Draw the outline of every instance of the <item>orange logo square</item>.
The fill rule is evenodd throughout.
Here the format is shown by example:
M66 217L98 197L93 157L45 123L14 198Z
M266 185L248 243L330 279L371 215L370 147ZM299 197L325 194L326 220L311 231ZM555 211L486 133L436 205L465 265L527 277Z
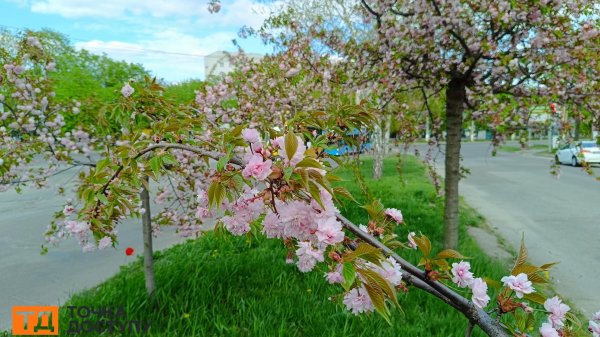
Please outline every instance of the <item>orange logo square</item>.
M58 335L58 306L12 306L12 333L15 335Z

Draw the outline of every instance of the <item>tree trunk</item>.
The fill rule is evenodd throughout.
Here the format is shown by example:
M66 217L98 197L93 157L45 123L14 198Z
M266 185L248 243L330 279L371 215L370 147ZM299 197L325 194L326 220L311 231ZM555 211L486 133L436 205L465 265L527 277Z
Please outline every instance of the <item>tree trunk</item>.
M140 197L142 201L142 207L146 210L142 216L143 230L144 258L144 267L145 283L148 295L150 296L154 293L156 285L155 284L155 277L153 256L152 233L152 227L150 205L150 199L148 190L145 185L140 193ZM149 187L148 179L146 176L145 181L146 185Z
M383 161L383 131L380 123L375 123L372 136L373 154L373 179L379 179L382 177Z
M579 141L580 137L581 122L581 118L578 116L575 117L574 134L574 139L575 141Z
M464 81L453 78L448 85L446 92L446 129L447 133L445 161L445 210L444 219L445 223L444 232L444 244L445 248L456 249L458 245L459 202L460 159L461 137L464 103L466 95Z
M382 140L383 150L383 155L385 156L389 153L390 147L390 135L392 120L392 115L391 113L387 115L386 115L384 119L383 136Z

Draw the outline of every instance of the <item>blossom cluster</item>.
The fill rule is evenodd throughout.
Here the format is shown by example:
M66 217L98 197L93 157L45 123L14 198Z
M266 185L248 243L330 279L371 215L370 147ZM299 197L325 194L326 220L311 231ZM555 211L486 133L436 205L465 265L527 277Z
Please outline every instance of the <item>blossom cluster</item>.
M473 274L470 270L470 263L468 262L461 261L458 263L453 263L451 271L452 275L452 281L458 286L462 288L468 287L472 293L472 300L475 305L480 308L485 308L491 299L487 293L488 288L486 282L481 278L474 278Z
M544 307L548 314L548 322L543 323L540 329L540 334L544 337L556 337L560 336L559 332L564 326L565 317L566 313L570 310L570 307L562 302L559 298L555 296L546 300L544 303Z

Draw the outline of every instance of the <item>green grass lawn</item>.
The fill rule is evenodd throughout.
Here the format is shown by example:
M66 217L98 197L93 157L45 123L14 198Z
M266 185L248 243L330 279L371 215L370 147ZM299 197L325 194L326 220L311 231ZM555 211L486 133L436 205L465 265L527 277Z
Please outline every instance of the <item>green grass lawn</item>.
M467 325L467 319L434 297L413 288L398 297L405 313L394 311L392 327L377 315L354 316L329 298L339 298L341 287L331 286L324 279L322 269L306 274L300 273L295 266L285 263L286 250L278 240L255 239L209 234L200 239L181 244L156 255L157 292L151 300L146 298L141 260L122 268L118 274L94 288L73 296L61 309L61 335L66 335L69 320L67 306L112 307L124 306L128 320L139 320L151 322L151 330L142 336L400 336L464 336ZM366 180L370 192L388 207L401 208L408 226L399 226L397 231L404 242L409 230L422 232L430 237L436 249L440 249L443 235L443 200L437 196L422 167L411 157L405 157L397 171L398 158L392 157L385 160L384 177L379 181ZM466 234L466 226L475 225L483 220L471 211L463 210L461 214L461 252L468 256L477 256L471 262L474 274L489 276L497 280L508 272L501 264L487 257ZM367 217L356 204L349 202L339 207L345 215L357 223L366 223ZM348 180L342 184L360 198L353 174L349 170L341 169L339 174ZM370 175L371 161L364 161L361 168L366 178ZM400 252L411 261L417 260L413 250ZM477 328L472 336L484 336ZM489 293L494 300L495 294Z
M530 150L546 150L547 153L548 145L546 144L534 144L526 148L520 147L522 146L509 145L505 145L499 146L499 150L506 152L512 152L512 153Z

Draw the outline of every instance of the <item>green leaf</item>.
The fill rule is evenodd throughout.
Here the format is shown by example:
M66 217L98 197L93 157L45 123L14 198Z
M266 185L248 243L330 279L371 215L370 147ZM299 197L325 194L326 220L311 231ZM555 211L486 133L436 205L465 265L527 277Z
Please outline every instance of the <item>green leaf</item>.
M528 264L522 264L518 266L517 266L512 270L511 275L517 275L521 273L524 273L528 275L535 273L541 270L539 269L541 268Z
M518 267L522 265L526 262L528 256L526 246L525 248L524 239L524 235L522 235L521 244L519 254L516 261L512 271L511 274L514 275L514 270Z
M375 309L386 321L390 325L392 325L389 311L385 304L385 299L383 293L381 289L375 288L370 284L365 284L365 288L372 302Z
M293 132L288 132L285 136L285 149L287 157L287 158L291 160L291 159L295 154L297 150L298 146L298 140L296 136Z
M228 163L229 159L229 155L225 155L218 160L217 165L217 171L222 172L226 164Z
M238 125L238 126L231 130L230 135L235 138L240 136L243 129L244 129L245 125Z
M341 196L347 198L356 203L358 203L358 202L346 188L342 187L337 187L333 188L334 197Z
M368 213L369 213L370 217L375 219L375 218L379 217L382 212L383 212L384 208L383 204L377 199L374 199L371 203L360 207L364 208Z
M294 168L289 166L284 168L284 179L288 182L291 176L294 171Z
M549 283L549 278L544 275L547 272L542 271L541 272L537 272L529 274L528 275L528 280L535 284L536 283L540 284Z
M109 202L107 198L104 194L105 193L98 193L96 196L102 203L106 205L110 203Z
M521 331L525 331L526 325L526 317L520 311L516 311L514 314L516 326Z
M446 249L437 254L436 258L442 259L453 258L468 259L468 257L463 256L463 255L456 251L451 249Z
M222 185L217 181L213 181L209 187L208 191L207 192L207 196L209 203L209 208L212 208L214 206L220 206L225 196L225 191Z
M158 178L162 162L161 161L161 157L159 156L153 156L149 161L150 166L156 180Z
M357 271L367 282L370 285L375 289L379 289L399 308L400 306L398 302L396 293L395 288L393 288L389 282L378 273L370 269L362 269L358 268Z
M315 182L311 181L309 181L308 184L308 190L312 198L320 205L322 209L325 209L325 207L322 202L320 195L320 191L318 187Z
M323 167L320 162L312 158L306 157L297 164L296 167L308 167L322 169Z
M551 263L548 263L541 266L539 268L543 270L547 270L558 264L560 262L555 262Z
M531 313L530 312L527 316L526 323L526 331L531 331L535 326L535 318L533 314Z
M360 258L364 259L377 265L380 265L382 260L385 258L379 249L367 243L361 242L355 250L348 253L344 256L344 260L348 262L354 261L355 259Z
M537 292L536 293L526 294L524 294L523 298L530 301L543 305L546 300L546 297Z
M166 154L162 156L162 162L167 165L177 165L178 163L174 156L170 154Z
M347 262L343 264L343 272L344 282L342 282L342 285L346 291L349 291L356 278L356 271L354 265L351 263Z
M98 175L104 168L108 166L110 162L110 158L106 158L97 162L96 164L95 171L95 175Z
M427 236L423 235L421 235L417 237L415 236L414 238L415 242L420 250L422 251L425 257L429 257L431 250L431 243Z
M309 183L308 172L304 169L297 169L296 171L300 177L304 188L308 188L308 181Z

